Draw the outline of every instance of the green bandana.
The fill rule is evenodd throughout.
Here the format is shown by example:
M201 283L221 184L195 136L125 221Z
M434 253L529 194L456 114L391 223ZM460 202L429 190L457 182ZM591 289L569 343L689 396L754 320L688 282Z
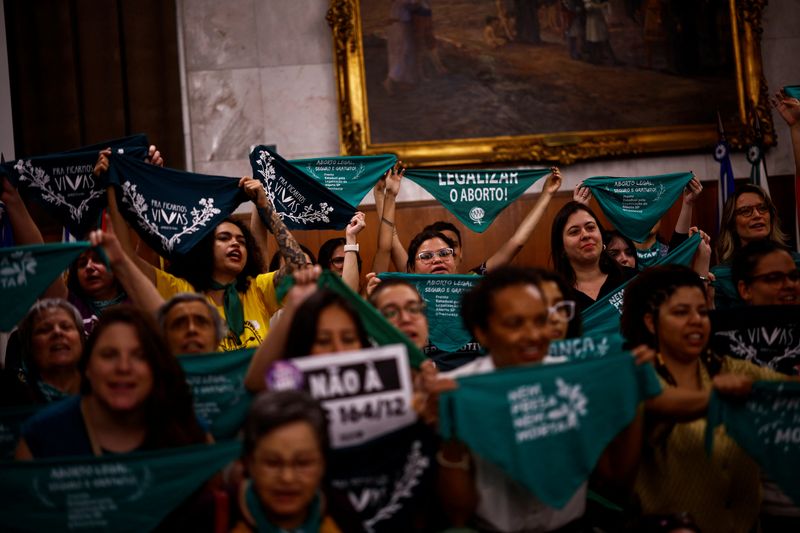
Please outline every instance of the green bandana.
M345 284L339 276L328 271L323 271L318 281L318 287L332 290L347 300L353 307L360 317L370 338L377 344L381 346L400 343L404 344L408 350L409 362L412 368L417 368L426 358L419 348L405 335L398 330L382 316L379 312ZM276 290L278 301L282 301L285 296L294 284L293 276L285 276Z
M198 174L159 167L129 157L113 154L110 158L109 180L115 187L116 196L121 213L145 242L162 256L170 257L187 253L244 201L249 199L238 185L239 178Z
M72 234L81 236L98 225L99 214L106 205L107 180L105 176L95 177L93 172L100 150L110 147L118 153L126 153L133 157L143 158L147 155L148 141L144 135L136 135L70 151L43 156L21 159L0 165L0 174L5 174L15 186L23 190L66 225Z
M121 304L128 299L128 295L124 291L115 297L109 300L89 300L88 305L95 316L100 317L105 310L110 307ZM107 268L111 268L109 266L106 261Z
M593 177L583 181L583 185L591 189L602 210L617 231L636 242L644 242L655 224L671 207L680 196L684 188L694 175L690 172L653 176L631 177Z
M637 269L641 271L656 264L659 260L668 254L669 248L666 244L656 241L650 248L644 249L636 249L635 252L637 260Z
M20 406L0 408L0 460L5 459L12 459L21 434L21 427L23 423L41 409L44 405L33 405L31 406Z
M723 396L714 391L709 402L706 435L706 447L709 454L713 448L714 428L724 423L726 433L732 438L762 467L769 478L774 480L796 505L800 503L800 425L800 383L760 381L755 383L747 401Z
M14 504L0 507L0 529L8 531L72 531L81 530L138 532L151 530L217 471L240 455L240 442L226 442L212 445L205 444L157 451L95 457L45 459L32 461L4 462L1 467L3 474L0 478L0 499Z
M499 214L537 181L550 173L550 169L526 170L428 170L408 169L405 176L426 190L468 228L475 232L481 233L485 231Z
M47 383L40 379L36 381L36 386L40 393L47 403L53 403L64 399L72 395L66 393Z
M465 328L460 315L461 301L463 294L471 289L481 278L475 275L444 275L390 273L379 273L380 280L399 279L410 283L415 286L426 304L426 315L429 326L429 342L441 350L448 352L454 352L470 341L473 337Z
M640 402L661 392L661 388L654 370L650 364L638 366L629 354L572 363L518 367L458 379L457 390L441 394L439 407L441 432L444 438L455 438L462 441L477 455L501 468L511 477L527 488L544 504L558 508L563 507L586 480L606 446L634 417Z
M271 523L267 517L262 505L252 486L252 482L248 481L245 495L247 508L250 513L256 522L258 533L318 533L322 521L321 510L321 498L319 494L316 494L309 507L309 514L305 522L296 528L288 529L281 528Z
M89 242L74 242L13 247L0 249L0 300L3 304L0 314L0 331L10 331L27 312L35 301L51 284L79 255L90 247Z
M289 162L307 175L311 177L354 207L358 206L366 195L387 171L392 168L397 160L396 156L389 154L373 156L329 157L323 158L290 160Z
M616 332L611 334L598 336L586 336L560 340L555 341L551 341L550 346L547 354L554 357L564 357L571 361L576 361L600 358L609 355L614 355L623 353L623 348L624 338Z
M792 86L785 86L783 89L787 96L794 98L800 99L800 85L794 85Z
M221 284L212 279L211 290L224 290L223 301L223 306L227 325L230 331L234 333L234 338L237 344L241 344L240 337L244 330L244 316L243 307L238 293L236 289L236 281L226 284Z
M716 353L729 355L789 375L800 375L800 305L774 305L772 306L749 306L733 309L713 310L710 314L712 333L710 344L712 350Z
M256 147L250 155L250 162L254 177L261 181L267 196L284 223L290 229L310 230L319 229L344 229L355 214L355 208L323 185L266 147L262 145Z
M185 373L187 382L192 389L194 408L198 418L206 423L215 439L225 439L234 437L242 426L252 399L251 395L244 386L244 378L255 349L242 349L231 352L190 355L181 355L177 358Z
M583 330L584 334L595 336L612 334L619 332L621 309L625 288L631 280L628 280L612 292L602 297L582 312ZM654 266L658 265L673 264L690 265L701 239L700 233L696 233L678 246L665 257L661 258Z

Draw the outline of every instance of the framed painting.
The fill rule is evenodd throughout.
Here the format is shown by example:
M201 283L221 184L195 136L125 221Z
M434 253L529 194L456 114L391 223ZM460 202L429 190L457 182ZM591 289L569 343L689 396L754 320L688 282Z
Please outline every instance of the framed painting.
M415 166L501 164L537 161L568 164L578 160L639 154L710 150L717 142L720 124L731 147L741 148L760 135L764 146L775 142L760 52L761 16L766 0L440 0L332 0L327 18L333 32L340 116L340 145L342 154L363 155L390 152Z

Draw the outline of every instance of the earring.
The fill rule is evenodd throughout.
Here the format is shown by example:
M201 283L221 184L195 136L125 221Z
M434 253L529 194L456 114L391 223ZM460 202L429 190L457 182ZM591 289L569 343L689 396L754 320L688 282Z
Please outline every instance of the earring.
M602 248L605 252L606 249L606 246L604 243Z

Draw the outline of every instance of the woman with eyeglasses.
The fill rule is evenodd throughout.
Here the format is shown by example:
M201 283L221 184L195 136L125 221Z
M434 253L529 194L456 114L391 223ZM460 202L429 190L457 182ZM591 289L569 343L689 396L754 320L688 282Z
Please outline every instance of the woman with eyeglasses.
M800 271L791 254L787 249L771 240L761 240L751 242L734 254L732 262L732 278L740 296L749 305L794 305L800 303Z
M421 274L456 274L456 267L454 251L455 242L441 232L429 230L418 233L412 240L408 246L407 272Z
M720 227L720 233L716 248L718 264L710 270L715 279L713 286L715 290L714 299L715 307L721 309L740 306L744 303L739 296L737 288L732 281L732 258L738 251L751 242L763 240L768 240L783 246L788 238L781 229L776 207L766 192L756 185L746 184L737 187L734 194L727 201L723 209ZM798 259L797 255L792 253L793 259Z
M328 428L325 414L319 403L300 391L263 392L253 402L244 426L243 461L249 477L238 486L232 505L231 522L235 524L231 531L237 533L256 531L312 532L331 533L341 531L328 512L331 507L321 489L324 475L328 448Z
M577 337L581 336L582 326L580 314L576 312L576 305L574 301L565 298L572 292L561 276L553 271L541 268L530 269L541 279L539 286L543 294L548 310L548 321L547 326L548 336L551 341Z
M415 287L406 281L398 279L389 279L378 284L371 293L368 300L387 320L408 337L417 346L421 349L428 345L428 321L425 313L426 304Z

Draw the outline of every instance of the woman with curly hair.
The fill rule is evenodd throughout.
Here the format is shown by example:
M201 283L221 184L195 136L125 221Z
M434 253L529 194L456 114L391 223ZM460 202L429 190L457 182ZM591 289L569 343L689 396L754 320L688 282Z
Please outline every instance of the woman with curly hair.
M711 328L703 280L691 269L678 265L665 265L644 270L625 290L621 323L622 333L632 345L644 344L657 351L655 366L665 390L663 394L647 402L645 415L646 433L635 489L645 514L662 514L688 511L703 532L749 532L757 522L761 499L759 467L732 439L723 434L716 433L712 455L707 455L705 448L706 414L712 389L722 394L747 395L754 380L786 379L779 374L744 361L713 353L708 346Z

